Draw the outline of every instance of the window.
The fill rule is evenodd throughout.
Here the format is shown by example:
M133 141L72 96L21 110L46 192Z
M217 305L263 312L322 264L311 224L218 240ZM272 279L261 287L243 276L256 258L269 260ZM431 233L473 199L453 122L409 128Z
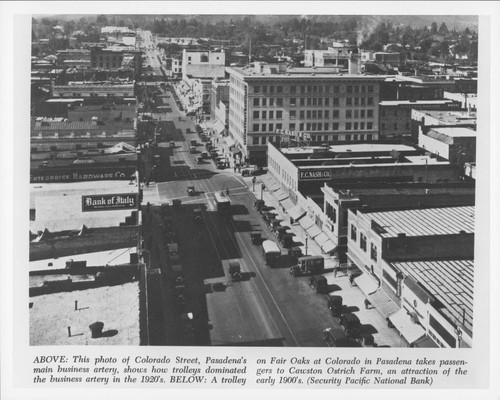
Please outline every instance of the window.
M367 100L367 105L373 105L373 97L368 97Z
M398 109L394 110L394 116L397 117L398 115L398 110L396 110Z
M351 225L351 240L356 241L357 241L357 231L356 227L352 224Z
M279 111L277 111L276 115L277 119L282 119L283 117L283 113L280 109Z
M327 119L329 118L329 110L324 110L324 118ZM339 110L334 110L337 111Z
M365 117L365 110L360 110L360 117L363 118Z
M306 123L306 130L309 131L311 130L311 123Z
M405 129L409 129L410 128L410 124L411 123L407 122L405 124Z
M366 87L367 86L363 85L361 87L361 92L364 93L366 92Z
M368 118L372 118L373 116L373 111L374 110L371 109L367 110L367 116Z
M333 110L332 113L332 117L335 118L339 118L339 110Z
M253 106L257 106L258 108L259 104L259 98L254 98L253 101Z
M252 144L254 145L258 145L259 143L259 137L253 137L253 139Z
M323 105L323 98L318 98L317 101L317 105L322 107Z
M267 106L267 98L263 98L262 101L262 106Z
M296 98L290 98L290 106L296 106Z
M358 128L358 122L354 122L353 127L354 130L357 130Z
M317 124L316 123L312 123L311 130L316 131L317 129Z
M350 141L351 139L351 135L346 135L345 138L346 141Z
M304 119L305 117L305 112L304 110L300 110L299 115L300 119Z
M352 87L351 85L347 85L346 88L346 92L348 93L352 93Z
M352 124L349 122L347 123L346 124L346 130L351 130L351 128Z
M318 105L317 100L319 99L315 98L312 98L312 106L316 106Z
M270 98L269 101L269 106L274 106L274 98Z
M283 105L283 98L277 98L277 105L278 107L282 107Z
M333 93L339 93L339 86L337 85L338 86L333 86Z
M262 128L261 131L263 132L267 131L267 125L266 124L262 124Z
M399 129L398 128L398 124L396 123L394 123L393 128L395 130Z
M373 93L374 89L373 85L368 85L367 90L368 93Z
M274 111L269 111L269 119L274 119Z
M388 129L386 128L386 124L384 123L381 124L381 129L384 130Z
M362 97L360 100L360 105L364 106L366 103L366 98Z
M346 110L346 118L352 118L352 110Z
M372 242L371 245L371 252L370 257L372 260L377 261L377 248Z
M259 124L253 124L253 130L254 132L258 132L259 130Z
M290 123L289 125L289 129L293 131L296 129L296 124L294 123Z
M296 86L290 86L290 92L291 94L295 94L296 92Z
M325 98L324 100L324 104L325 106L329 106L329 98Z
M366 252L367 247L366 244L366 237L361 231L360 236L360 248L364 251Z
M296 112L295 110L291 110L289 113L290 119L296 119Z
M322 110L318 110L317 113L317 118L321 119L323 118L323 114Z
M253 118L255 119L259 119L259 111L253 111Z
M258 86L254 86L254 93L260 93L260 86L256 85Z
M274 124L269 124L269 131L272 132L274 131Z
M303 131L304 129L304 123L300 123L299 126L299 131Z
M262 111L262 119L267 119L267 111Z
M274 86L270 86L269 89L270 93L274 93Z
M301 98L300 101L300 106L305 106L305 100L306 102L305 98Z
M337 131L339 130L339 123L333 123L332 126L332 130Z
M359 86L355 85L357 86L354 86L354 91L355 93L359 93Z
M354 105L357 106L359 105L359 98L355 97L357 98L354 98Z
M308 110L306 111L307 119L309 119L311 118L311 110Z
M361 122L360 125L360 129L363 130L365 129L365 122Z
M276 129L282 129L282 124L280 123L278 124L276 124Z
M346 98L346 105L348 106L352 106L352 98Z
M307 98L307 106L311 106L312 104L312 98Z
M306 87L305 86L301 86L301 93L304 94L306 93Z
M315 119L317 118L317 110L312 110L312 118Z
M371 130L372 128L373 130L373 123L371 122L367 122L367 129ZM369 136L371 136L370 134ZM371 137L370 138L371 140Z
M333 106L339 106L339 98L333 98L332 103Z
M283 86L277 86L277 93L283 93Z
M354 110L354 118L359 118L359 110Z
M265 94L267 94L268 88L267 86L263 86L262 88L262 92Z

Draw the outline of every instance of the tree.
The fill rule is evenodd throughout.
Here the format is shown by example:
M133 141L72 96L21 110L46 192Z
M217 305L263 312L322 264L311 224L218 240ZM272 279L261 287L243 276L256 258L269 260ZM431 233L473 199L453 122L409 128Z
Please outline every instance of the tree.
M96 24L101 25L99 26L104 26L108 25L107 17L104 15L99 15L96 19Z
M437 24L436 22L432 22L431 27L431 34L437 34L438 31Z
M443 21L439 29L438 33L443 36L448 34L449 32L447 27L445 23Z

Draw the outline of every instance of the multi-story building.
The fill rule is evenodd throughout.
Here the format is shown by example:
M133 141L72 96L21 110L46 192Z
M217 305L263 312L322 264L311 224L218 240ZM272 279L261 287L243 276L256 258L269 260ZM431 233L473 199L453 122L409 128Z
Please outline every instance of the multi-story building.
M389 314L388 318L411 346L426 337L431 338L439 347L470 347L472 340L472 316L473 294L475 206L452 207L373 212L348 210L348 260L364 273L355 282L376 308L378 297L387 296L400 307L399 311Z
M78 63L86 66L90 67L90 58L91 60L90 50L86 49L66 49L64 50L60 50L56 53L57 59L56 63L58 67L73 66Z
M411 137L411 113L412 109L423 110L429 109L436 110L460 110L460 103L449 100L395 100L393 101L381 101L379 104L379 113L380 111L379 121L380 125L379 134L379 139L391 139L405 137Z
M399 66L399 65L401 61L401 57L400 53L384 52L375 52L374 54L374 58L375 62L383 64L389 64L392 66Z
M251 66L226 68L230 78L229 131L247 161L262 165L266 164L266 144L270 141L277 141L278 137L304 133L311 143L334 143L340 141L360 141L378 139L378 120L379 86L384 77L337 74L337 69L321 68L288 68L282 64L255 63Z
M113 26L107 26L102 28L101 29L101 36L105 38L108 43L120 43L129 46L136 47L136 31L132 30L127 27Z
M91 47L91 66L93 69L104 70L132 69L137 77L142 73L142 52L130 46L111 46L106 48L98 47Z
M431 128L425 132L420 131L418 145L422 148L430 152L448 160L453 164L457 164L462 167L468 162L476 162L476 131L472 129L463 127L435 127Z
M211 90L210 108L211 110L210 115L212 122L213 120L216 125L219 121L218 127L223 127L225 131L228 127L229 109L229 80L222 80L216 79L212 81ZM222 130L219 128L218 131Z
M52 85L52 98L87 98L96 97L105 98L110 97L129 98L135 101L134 88L134 82L107 81L103 82L89 81L91 82L71 82L67 85Z
M365 183L325 184L321 189L324 195L322 210L324 216L322 226L323 230L331 240L337 248L338 257L341 262L346 262L348 221L348 210L360 210L364 212L383 211L391 211L416 208L421 208L465 206L471 206L475 204L475 186L472 182L467 184L459 183L406 183L369 182Z

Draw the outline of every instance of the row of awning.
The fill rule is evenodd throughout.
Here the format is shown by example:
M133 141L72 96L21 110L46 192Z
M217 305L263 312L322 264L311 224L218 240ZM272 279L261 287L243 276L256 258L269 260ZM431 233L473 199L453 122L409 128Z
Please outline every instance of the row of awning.
M393 325L410 345L416 342L426 336L426 332L422 326L414 322L406 310L400 308L368 273L364 273L353 280L360 289L368 300L384 318L388 318Z

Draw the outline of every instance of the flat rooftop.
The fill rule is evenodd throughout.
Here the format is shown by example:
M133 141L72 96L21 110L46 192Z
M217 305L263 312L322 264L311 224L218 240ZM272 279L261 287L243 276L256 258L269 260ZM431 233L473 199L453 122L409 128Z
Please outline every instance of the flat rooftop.
M430 132L434 131L435 132L439 134L445 135L452 138L467 137L475 137L477 136L477 132L470 128L462 127L434 127L436 128L432 128ZM428 136L430 136L429 133Z
M137 281L120 285L73 291L30 297L29 301L32 305L29 310L30 330L30 345L140 345L139 304L139 285ZM98 321L104 323L103 337L92 339L89 325ZM71 330L71 336L68 335L68 326ZM75 300L79 308L75 311Z
M472 332L473 320L473 293L474 271L474 260L447 260L443 261L425 261L395 262L391 263L405 274L409 275L413 278L431 294L443 304L444 308L439 309L452 321L457 321L462 324L470 332Z
M439 120L444 123L451 125L468 124L472 124L476 122L477 117L475 112L459 111L451 111L423 110L417 110L421 113L429 116Z
M475 206L464 206L462 207L453 207L405 210L363 213L370 219L377 223L382 229L381 238L390 238L397 237L399 233L403 233L410 237L459 234L461 230L467 233L475 233Z
M394 100L392 101L383 101L379 102L380 107L381 106L389 106L410 105L436 105L451 104L454 102L451 100L414 100L416 101L408 100Z
M66 267L66 262L73 261L87 261L87 267L100 266L113 266L126 264L130 263L130 254L137 252L136 247L128 247L126 248L122 248L104 251L86 253L62 257L30 261L29 266L30 271L52 270L63 269Z
M391 144L362 143L358 144L346 144L332 145L328 147L328 150L333 153L347 153L345 152L356 153L381 152L391 152L392 150L409 152L414 151L418 151L414 147L400 144ZM282 148L281 150L284 155L302 154L312 154L316 151L323 149L324 151L324 147L318 146L309 146L307 147L300 147Z

